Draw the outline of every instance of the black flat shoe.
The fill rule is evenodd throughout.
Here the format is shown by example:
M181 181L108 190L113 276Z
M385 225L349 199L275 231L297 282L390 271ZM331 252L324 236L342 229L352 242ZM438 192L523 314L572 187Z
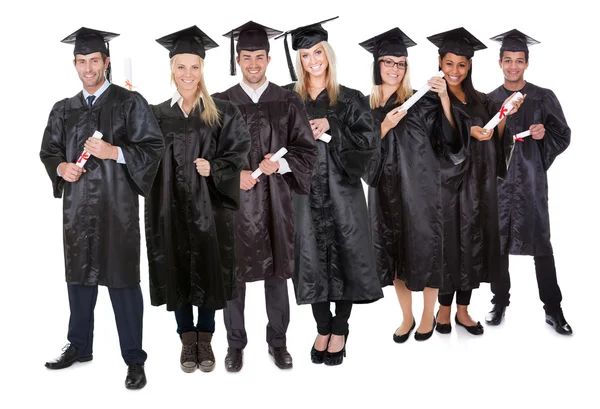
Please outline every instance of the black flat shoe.
M417 341L424 341L430 338L432 335L436 326L436 320L434 316L433 321L433 325L431 331L430 331L426 333L420 333L416 331L415 330L414 339Z
M268 351L271 356L273 356L276 366L281 369L289 369L293 367L293 360L286 347L275 347L269 346Z
M322 364L324 361L327 349L327 346L326 349L322 351L318 350L314 347L315 342L316 344L316 338L311 350L311 362L315 364ZM330 338L331 334L329 334Z
M484 329L480 322L477 322L477 324L473 326L467 326L461 323L458 319L457 315L455 315L455 321L457 325L462 327L466 329L470 334L475 335L481 335L484 333Z
M128 389L142 389L146 385L147 381L145 374L144 365L142 364L132 364L128 366L127 375L125 381L125 387Z
M344 334L344 346L340 351L332 353L333 352L326 351L324 360L324 364L328 366L334 366L342 364L343 360L346 356L346 345L348 334Z
M499 325L502 321L505 315L506 306L499 304L493 304L493 307L491 311L486 315L485 320L486 324L491 325Z
M569 324L567 323L565 318L561 310L556 313L550 314L546 314L546 323L553 326L556 332L562 335L572 335L573 331Z
M411 327L407 333L400 335L396 335L398 334L394 333L393 338L394 342L399 343L404 343L409 338L410 334L414 329L416 325L416 322L413 316L413 323Z
M435 330L440 333L443 334L449 334L451 333L452 327L451 323L443 324L437 322L435 326ZM439 309L438 312L436 314L436 321L439 314Z
M48 369L61 369L69 367L76 362L84 362L91 361L94 357L90 355L83 357L78 356L78 352L76 347L71 344L67 344L63 349L62 354L57 358L55 360L46 362L45 365Z

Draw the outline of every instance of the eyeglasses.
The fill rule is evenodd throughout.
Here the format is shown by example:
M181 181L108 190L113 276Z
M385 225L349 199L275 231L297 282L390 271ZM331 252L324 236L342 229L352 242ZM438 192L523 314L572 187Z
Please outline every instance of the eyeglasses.
M398 62L394 62L393 60L387 59L383 59L385 60L381 60L387 68L388 67L394 67L395 65L399 68L398 69L402 70L406 69L407 65L406 62L402 61Z

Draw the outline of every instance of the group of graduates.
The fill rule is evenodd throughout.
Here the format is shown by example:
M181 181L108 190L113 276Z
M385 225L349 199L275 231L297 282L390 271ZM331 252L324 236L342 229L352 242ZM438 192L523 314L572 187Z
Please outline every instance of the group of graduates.
M70 311L67 345L60 356L45 365L54 370L92 359L94 311L99 284L108 288L115 315L123 359L128 366L125 386L130 389L144 388L146 352L142 348L143 301L140 285L139 195L145 198L145 229L151 304L174 312L181 341L180 367L184 372L213 371L216 361L211 346L216 311L222 308L229 346L224 364L229 372L240 371L247 339L244 321L246 282L264 281L267 316L266 339L275 364L283 370L294 366L285 341L290 318L287 279L292 278L297 304L311 304L318 332L310 354L313 363L339 366L345 357L352 306L382 299L382 287L394 285L404 318L392 337L397 344L407 341L413 330L416 341L428 340L434 332L451 333L451 305L456 295L455 323L475 335L483 335L483 326L467 314L472 290L491 282L493 308L486 318L488 324L499 325L509 304L508 254L534 256L540 294L548 322L561 334L573 333L563 315L550 238L546 172L558 154L568 147L571 134L555 94L523 80L533 39L515 29L491 39L501 43L499 64L504 74L504 84L487 95L475 90L471 77L474 52L487 47L463 27L428 37L439 49L439 67L443 75L428 79L429 90L407 110L402 105L416 92L411 88L408 48L417 44L397 27L359 44L374 57L371 96L337 83L336 57L322 24L332 19L282 32L251 21L225 34L231 41L231 75L239 65L244 80L224 92L209 95L203 76L206 51L219 45L195 25L155 40L169 51L175 95L160 104L150 106L139 93L111 84L108 42L119 34L82 28L62 41L74 45L74 64L84 90L53 105L39 155L52 182L55 197L62 198L65 265ZM266 74L272 37L283 37L292 83L283 88L267 81ZM418 326L412 311L412 292L423 292L424 306ZM501 110L501 121L492 129L483 128ZM289 52L288 35L297 54L295 69ZM366 198L362 181L369 186ZM530 135L514 138L525 130Z

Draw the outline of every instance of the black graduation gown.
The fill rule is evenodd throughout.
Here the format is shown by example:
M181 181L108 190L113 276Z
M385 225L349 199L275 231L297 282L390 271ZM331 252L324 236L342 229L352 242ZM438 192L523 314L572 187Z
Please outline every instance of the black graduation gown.
M42 142L40 156L53 185L54 197L59 198L63 195L63 229L66 281L71 284L88 285L101 285L113 288L130 287L140 283L139 261L140 251L139 212L138 195L146 196L150 190L164 149L163 139L158 125L145 99L139 94L111 84L89 110L81 91L73 97L57 102L52 109ZM57 174L57 166L62 162L76 162L83 151L85 142L97 130L103 134L103 140L121 148L126 164L90 157L85 165L86 171L75 184L66 182Z
M540 256L553 254L550 238L550 227L548 201L547 172L556 157L570 145L571 132L558 100L553 92L527 82L525 86L520 92L527 95L518 112L506 118L509 135L513 135L529 129L532 124L543 124L545 128L545 137L539 141L527 136L522 142L515 142L505 179L498 184L500 241L502 254L525 255ZM501 86L487 95L495 101L497 110L512 93ZM504 149L509 153L513 143L511 138L506 139L511 145Z
M227 301L238 297L234 275L233 211L239 209L240 173L244 160L250 148L250 137L240 112L234 104L214 99L221 118L221 124L210 127L201 122L199 108L195 108L186 119L178 103L171 106L171 99L152 107L164 136L166 149L154 184L145 205L146 239L149 266L151 303L155 306L166 304L167 310L171 311L188 304L217 309L225 308ZM193 161L199 157L210 162L210 175L206 177L200 176Z
M309 119L327 118L330 125L329 133L333 139L328 143L317 141L318 155L316 167L312 178L310 195L294 195L295 224L296 228L295 267L293 280L297 304L311 304L321 302L344 300L359 303L372 302L384 297L376 272L373 251L369 238L368 214L361 178L377 146L377 133L374 128L373 118L359 91L340 86L338 101L334 106L330 106L327 90L323 90L314 101L308 97L305 106ZM285 87L293 88L293 84Z
M445 156L458 165L465 159L465 153L461 142L470 128L468 117L459 109L453 109L453 115L457 128L453 131L443 112L441 102L436 94L429 92L411 108L403 119L380 140L377 154L373 157L365 177L366 183L370 186L368 191L370 227L372 242L375 252L379 277L382 286L392 285L395 278L403 280L410 291L422 291L425 287L438 288L442 287L443 267L443 226L440 159ZM396 95L392 95L383 107L373 110L379 137L381 124L389 112L400 105L395 103Z
M446 160L442 160L442 197L444 213L444 283L439 293L445 294L457 291L468 291L479 287L482 282L490 282L499 274L500 251L498 218L497 177L504 174L502 168L505 164L501 142L504 138L509 137L507 131L501 137L496 126L491 140L480 141L467 134L464 144L467 148L467 159L458 166ZM468 97L465 105L452 94L451 99L453 106L464 109L471 120L471 126L484 127L497 112L494 102L484 94L477 93L480 101L473 101Z
M288 152L284 157L292 171L282 175L277 173L268 176L262 175L259 182L249 191L240 190L240 210L235 213L236 276L238 280L250 282L273 277L288 279L293 275L294 239L294 215L292 199L292 192L305 195L309 193L311 177L317 154L317 146L301 100L297 94L269 82L258 103L254 103L239 84L222 93L214 94L216 98L230 101L238 106L247 125L251 138L251 146L250 151L244 162L243 170L255 171L267 153L275 153L284 146Z

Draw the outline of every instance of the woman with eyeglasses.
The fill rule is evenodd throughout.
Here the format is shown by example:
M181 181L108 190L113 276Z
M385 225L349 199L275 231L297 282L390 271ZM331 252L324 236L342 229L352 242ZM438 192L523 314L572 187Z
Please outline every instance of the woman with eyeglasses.
M458 165L465 158L460 136L468 133L468 119L465 114L451 106L444 80L436 76L427 81L432 89L407 111L399 108L413 93L410 82L410 72L407 57L407 47L417 45L399 29L395 28L361 43L374 57L373 74L374 85L368 101L381 132L379 149L370 164L364 179L370 187L368 193L371 234L381 286L394 285L402 312L402 322L393 335L395 343L405 343L416 326L414 340L421 341L430 339L435 326L434 309L438 290L442 285L443 267L442 248L443 242L440 160L444 156ZM412 311L412 292L423 292L424 306L418 327Z
M338 84L336 78L336 60L332 47L327 43L328 33L321 27L322 22L290 31L293 49L297 51L297 82L288 86L300 95L304 103L318 147L318 156L311 182L310 195L294 195L294 206L296 231L294 285L297 304L311 304L318 334L311 349L311 359L314 364L339 365L344 361L349 330L348 323L353 304L374 302L384 296L376 273L373 252L369 239L368 213L361 178L377 146L377 137L372 116L360 92ZM287 59L291 75L295 79L291 59ZM331 312L331 303L335 304L335 317Z
M499 273L500 249L498 218L497 177L504 174L506 166L503 156L502 140L511 136L504 134L506 117L493 130L483 128L497 112L491 99L475 90L472 81L472 59L474 52L488 47L462 27L428 37L438 48L440 68L443 72L452 104L465 110L473 122L468 135L464 142L468 152L467 158L459 168L446 161L442 161L444 224L444 283L438 298L440 306L437 316L436 330L443 334L451 333L451 305L456 294L457 311L453 321L473 335L483 335L483 326L471 318L468 312L472 291ZM508 115L512 115L523 100L520 100Z

